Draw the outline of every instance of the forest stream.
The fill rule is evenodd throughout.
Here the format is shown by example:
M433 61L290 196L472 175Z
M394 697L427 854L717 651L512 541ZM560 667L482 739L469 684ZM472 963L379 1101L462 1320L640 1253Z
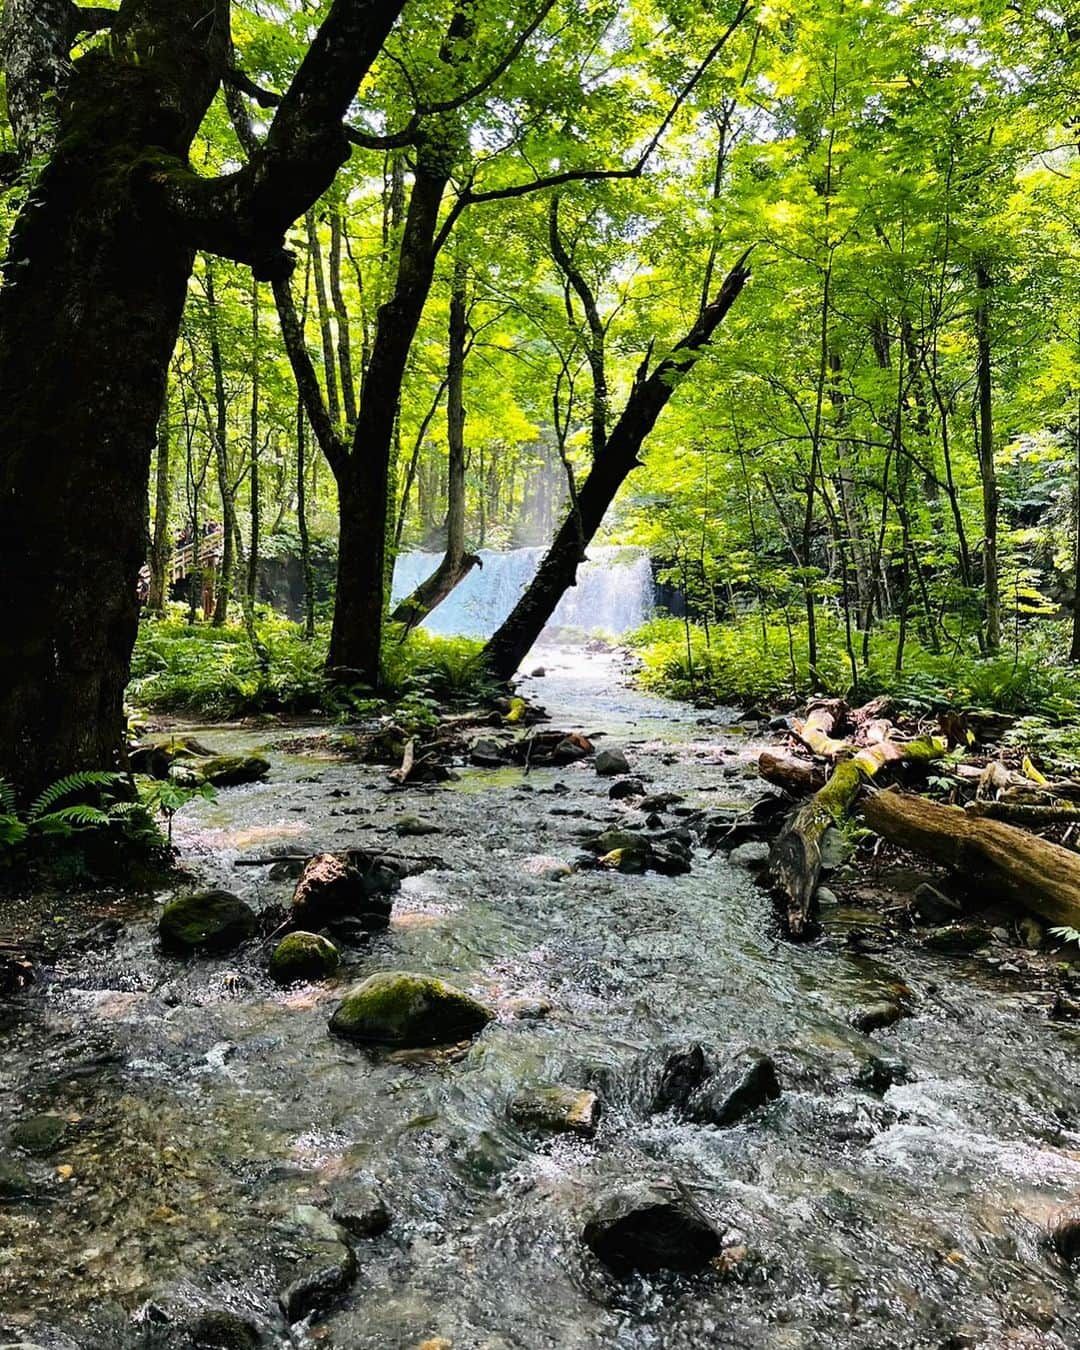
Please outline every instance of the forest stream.
M259 1329L265 1344L362 1350L713 1347L772 1350L1077 1346L1080 1316L1072 1279L1040 1241L1048 1213L1080 1188L1080 1102L1076 1074L1077 1028L1048 1022L1023 988L966 960L897 947L875 958L844 945L845 913L826 914L824 937L806 946L783 941L753 875L699 844L687 876L584 871L545 880L525 863L539 854L574 862L584 833L641 819L585 761L564 768L464 768L446 785L393 787L385 770L281 749L282 729L199 728L199 736L227 750L265 748L273 765L270 778L188 806L176 820L176 841L195 876L263 906L288 903L292 881L236 859L364 844L433 860L397 894L391 923L328 982L279 990L265 977L265 943L222 958L175 959L159 952L154 902L84 948L74 944L2 1013L2 1127L41 1111L69 1122L58 1149L27 1167L39 1185L31 1199L0 1205L0 1339L58 1350L181 1345L178 1328L209 1309L231 1311ZM547 708L552 723L621 748L650 790L683 796L667 819L756 797L755 739L732 711L707 714L626 688L611 656L546 651L546 677L523 681L524 693ZM388 968L442 975L496 1009L498 1018L460 1053L375 1054L327 1034L327 1020L348 983ZM689 1194L722 1234L723 1254L703 1275L613 1279L580 1241L586 1215L604 1192L645 1178ZM774 1058L782 1095L727 1129L650 1111L658 1073L671 1049L696 1040L725 1052L750 1045ZM288 1328L276 1304L300 1226L316 1230L345 1193L377 1186L391 1216L385 1233L355 1239L356 1279L324 1317ZM541 1140L508 1121L507 1103L522 1086L541 1081L595 1089L603 1104L596 1137ZM853 1011L903 984L912 1015L870 1036L852 1028ZM908 1067L881 1096L854 1085L859 1070L875 1054ZM438 831L401 838L395 828L408 815Z

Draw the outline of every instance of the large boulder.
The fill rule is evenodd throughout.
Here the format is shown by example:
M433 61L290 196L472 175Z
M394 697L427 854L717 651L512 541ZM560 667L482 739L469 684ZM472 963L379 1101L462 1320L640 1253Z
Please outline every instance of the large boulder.
M340 962L340 952L333 942L320 935L308 932L299 931L288 934L279 942L270 958L268 970L272 980L282 985L325 978L336 970Z
M308 860L294 890L291 918L294 926L307 930L316 930L343 918L358 919L370 932L389 925L394 893L400 888L401 870L389 861L356 848L343 852L318 854Z
M159 933L162 944L166 949L179 952L192 951L223 952L232 950L251 937L257 929L257 919L254 911L240 898L226 891L213 889L189 893L175 898L166 905L159 919Z
M266 776L270 768L269 762L261 756L221 754L189 736L174 735L143 740L129 752L129 762L133 771L159 779L171 778L183 784L196 785L207 783L217 787L227 787L260 780Z
M582 1236L585 1243L603 1263L617 1275L626 1275L634 1271L653 1272L668 1270L687 1272L700 1269L720 1253L720 1237L706 1217L691 1201L648 1183L640 1183L620 1190L603 1199L585 1225Z
M453 1043L478 1034L494 1017L493 1012L466 993L439 979L417 973L385 971L374 974L348 991L329 1021L330 1031L350 1039L369 1043L405 1047L417 1047Z
M542 1085L522 1090L511 1101L509 1111L511 1119L524 1128L545 1133L572 1133L589 1139L595 1134L601 1110L600 1100L594 1092L561 1085Z

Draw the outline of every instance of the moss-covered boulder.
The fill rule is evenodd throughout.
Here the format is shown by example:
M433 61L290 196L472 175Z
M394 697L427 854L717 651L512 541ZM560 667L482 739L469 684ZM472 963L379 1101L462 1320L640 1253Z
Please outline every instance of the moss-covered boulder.
M215 755L209 758L187 759L174 763L169 772L169 776L180 783L195 786L206 784L216 787L228 787L259 781L267 776L270 768L269 760L257 755Z
M275 982L281 985L324 978L336 970L340 962L340 952L333 942L320 935L303 931L288 934L277 946L270 957L269 974Z
M34 1189L33 1182L21 1166L12 1159L0 1156L0 1202L20 1199L31 1195Z
M698 1270L720 1253L720 1237L708 1219L684 1193L669 1192L649 1183L637 1183L604 1197L585 1225L582 1235L584 1242L604 1264L620 1277L635 1271L654 1272L669 1270L688 1272Z
M437 978L415 973L386 971L375 974L348 991L328 1023L332 1032L356 1041L404 1047L417 1047L452 1043L477 1034L493 1019L493 1012L464 992Z
M167 950L179 952L201 951L222 952L232 950L254 934L257 926L256 914L241 898L222 890L205 890L179 896L167 904L159 920L159 933L162 944Z
M320 929L340 919L348 918L360 920L369 931L385 928L389 922L394 894L400 887L401 869L388 860L358 849L337 853L321 853L309 859L295 887L292 903L292 923L306 930Z
M43 1157L48 1156L61 1146L68 1129L67 1121L58 1115L48 1114L41 1114L20 1120L13 1128L10 1136L12 1144L32 1156Z

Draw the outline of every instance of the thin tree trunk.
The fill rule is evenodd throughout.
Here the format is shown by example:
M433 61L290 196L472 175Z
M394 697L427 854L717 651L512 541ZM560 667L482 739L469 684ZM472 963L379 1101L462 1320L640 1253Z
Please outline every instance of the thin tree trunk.
M306 427L305 406L302 397L297 399L296 433L297 457L296 463L297 505L297 520L300 543L300 558L305 591L305 636L307 640L313 639L315 632L315 609L314 582L306 501Z
M335 430L341 425L341 411L338 388L335 346L317 218L314 208L307 213L306 222L308 239L315 285L316 309L322 346L324 378L328 413Z
M229 470L228 453L228 404L224 376L224 365L220 341L213 264L206 259L206 293L214 394L214 416L211 431L215 453L219 493L222 507L222 552L212 619L213 626L220 627L227 622L234 570L236 515L234 490Z
M982 486L983 512L983 530L984 588L986 615L986 649L995 653L1001 645L1001 613L997 547L999 498L994 457L992 375L990 330L990 292L993 282L988 268L980 263L975 270L980 302L976 308L978 409L978 456Z
M341 387L346 423L350 428L355 425L357 413L355 386L352 363L350 323L342 286L342 270L343 230L340 207L335 206L331 214L330 287L337 327L337 345Z
M150 554L150 580L147 609L155 613L163 613L165 605L169 562L172 551L169 525L171 488L170 439L170 410L167 386L158 425L153 539Z

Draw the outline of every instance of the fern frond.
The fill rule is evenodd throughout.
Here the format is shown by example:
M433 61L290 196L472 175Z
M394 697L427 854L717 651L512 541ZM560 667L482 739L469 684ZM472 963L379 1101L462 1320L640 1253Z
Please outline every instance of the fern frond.
M64 798L91 788L104 788L118 785L124 781L121 775L113 773L96 771L86 771L69 775L48 786L31 805L27 814L28 821L37 821L52 810Z
M16 797L13 787L5 777L0 776L0 813L12 817L17 817Z
M57 825L86 827L107 825L110 818L108 812L87 804L74 804L56 810L39 817L33 823L36 828L48 831Z

